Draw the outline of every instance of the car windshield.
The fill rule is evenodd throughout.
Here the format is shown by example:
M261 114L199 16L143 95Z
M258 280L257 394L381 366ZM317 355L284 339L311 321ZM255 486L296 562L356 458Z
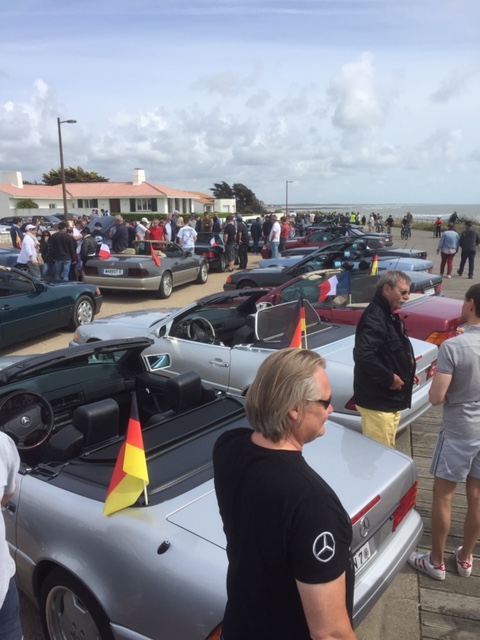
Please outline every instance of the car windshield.
M215 233L203 232L199 232L197 235L196 244L212 244L214 243L223 245L223 238L221 234Z
M300 320L300 301L297 300L287 303L266 308L259 311L256 316L256 334L261 341L285 341L290 343L294 332ZM318 316L308 301L304 301L305 319L307 333L312 332L322 327Z

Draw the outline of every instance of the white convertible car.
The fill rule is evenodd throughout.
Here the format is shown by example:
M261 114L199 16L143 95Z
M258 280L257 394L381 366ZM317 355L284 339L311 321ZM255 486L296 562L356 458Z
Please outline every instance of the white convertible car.
M152 338L155 342L142 353L148 371L172 377L192 369L199 374L204 382L215 389L237 395L243 395L253 380L260 364L273 350L289 346L298 303L293 302L257 310L256 301L268 292L264 289L250 289L216 294L204 298L183 309L165 309L119 314L101 319L78 328L70 345L74 346L100 340L143 336ZM306 303L308 332L307 347L319 352L327 360L327 372L332 385L334 411L331 419L349 428L360 431L360 416L356 410L353 395L353 362L354 328L321 322L312 307ZM436 364L437 346L412 339L420 382L414 389L411 408L402 412L400 431L421 415L429 408L428 392Z

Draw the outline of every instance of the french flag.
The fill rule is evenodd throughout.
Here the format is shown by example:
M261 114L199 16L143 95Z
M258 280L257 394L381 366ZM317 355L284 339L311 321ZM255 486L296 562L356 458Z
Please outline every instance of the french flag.
M102 242L102 243L100 247L98 255L99 259L104 260L108 260L111 256L111 254L110 249L106 243Z
M210 240L210 244L213 248L214 247L218 246L217 242L216 242L214 237L213 236Z
M332 277L319 285L319 302L323 302L328 296L339 295L350 295L351 272L348 270Z

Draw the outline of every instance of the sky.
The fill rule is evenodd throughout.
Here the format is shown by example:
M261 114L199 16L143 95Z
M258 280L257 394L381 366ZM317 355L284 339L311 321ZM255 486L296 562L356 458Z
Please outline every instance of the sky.
M119 182L131 182L133 168L145 169L147 182L174 188L209 193L215 182L243 183L267 204L284 204L288 190L289 203L412 203L477 204L480 200L478 191L480 164L479 108L480 104L480 3L476 0L159 0L85 0L69 3L62 0L18 0L0 5L0 180L3 171L21 171L24 179L41 182L42 174L60 166L57 119L76 119L76 124L61 124L65 166L78 166Z

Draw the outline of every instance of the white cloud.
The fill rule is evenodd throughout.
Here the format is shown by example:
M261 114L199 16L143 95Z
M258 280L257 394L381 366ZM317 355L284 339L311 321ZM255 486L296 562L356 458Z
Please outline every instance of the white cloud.
M480 69L476 68L453 69L448 76L443 80L439 89L432 93L429 97L432 102L445 103L461 95L468 88L469 82L480 74Z

